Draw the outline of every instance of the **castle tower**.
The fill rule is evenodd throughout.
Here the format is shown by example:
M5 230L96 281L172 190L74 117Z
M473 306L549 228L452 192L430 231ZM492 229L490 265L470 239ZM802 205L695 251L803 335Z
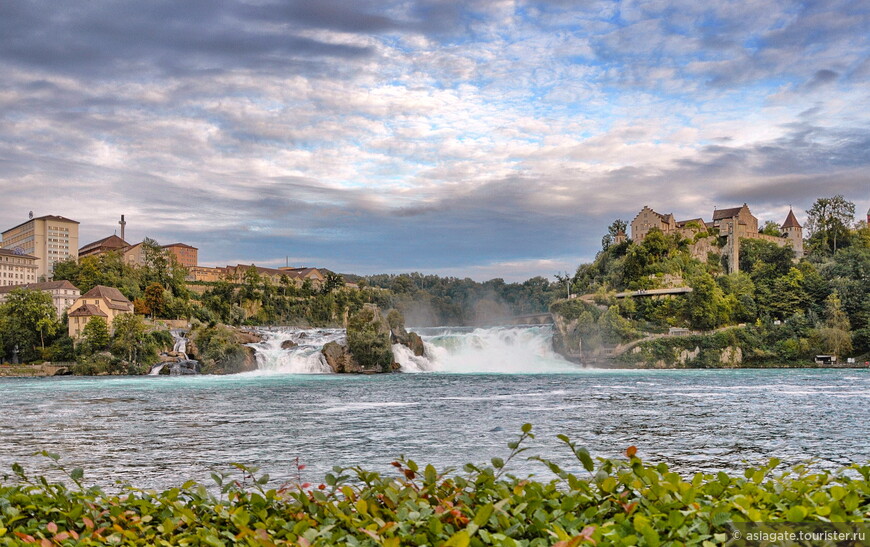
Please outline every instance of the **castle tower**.
M802 229L795 216L791 207L786 219L781 228L794 251L796 260L804 256Z
M623 243L626 241L627 237L624 231L620 230L616 233L616 234L614 238L614 244L618 245Z

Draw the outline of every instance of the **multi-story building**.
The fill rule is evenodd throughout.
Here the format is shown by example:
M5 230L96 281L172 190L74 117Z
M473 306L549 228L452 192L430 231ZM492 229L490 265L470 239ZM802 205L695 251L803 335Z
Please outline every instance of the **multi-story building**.
M250 265L239 264L235 266L228 266L224 269L226 281L240 283L244 282L245 274L253 267L261 278L268 278L270 282L276 285L282 283L282 278L286 278L297 286L301 286L305 280L309 280L315 288L319 288L325 280L325 276L318 268L297 268L283 267L278 269L261 267L252 264Z
M3 232L0 247L6 249L36 257L37 279L51 279L55 263L70 259L78 259L78 230L79 222L60 216L49 215L31 219Z
M0 248L0 287L19 285L27 283L32 283L37 281L37 273L38 269L36 257L19 251L14 251Z
M69 337L78 338L88 321L94 317L104 318L111 332L114 319L119 315L125 313L133 313L133 304L116 288L98 285L78 298L72 305L72 310L68 313L69 323Z
M67 280L55 281L35 283L30 283L21 285L0 287L0 303L5 302L11 292L16 289L37 290L48 293L51 297L58 317L61 317L64 312L68 310L80 295L80 290Z
M161 246L166 250L176 257L179 264L187 268L192 268L197 266L198 262L198 248L182 243L175 243L173 244Z
M98 256L112 251L121 252L130 245L117 235L113 235L88 244L82 247L78 251L78 257L83 258L87 256Z
M213 282L223 281L226 280L227 274L226 268L216 267L195 266L188 269L188 275L187 279L190 281Z

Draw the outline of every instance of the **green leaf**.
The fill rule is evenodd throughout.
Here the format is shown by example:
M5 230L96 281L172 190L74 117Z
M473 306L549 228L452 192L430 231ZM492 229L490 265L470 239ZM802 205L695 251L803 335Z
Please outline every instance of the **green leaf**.
M76 468L71 471L70 475L71 479L75 481L79 481L83 478L84 474L84 472L82 468Z
M582 447L576 450L576 454L585 469L590 472L594 470L594 463L587 449Z
M793 506L786 512L786 517L789 522L799 522L803 521L806 516L808 512L806 508L802 506Z
M504 462L502 458L495 457L491 459L492 464L496 469L500 469L504 467Z
M526 423L524 424L523 424L521 429L523 433L528 433L532 431L532 427L533 427L531 423Z
M424 479L427 484L434 484L437 480L437 472L435 468L430 464L425 467L424 474Z
M441 547L467 547L470 543L470 536L466 530L461 530L456 533L446 542Z
M493 503L489 503L481 508L475 515L473 520L474 524L480 527L484 526L488 521L493 512L494 508Z

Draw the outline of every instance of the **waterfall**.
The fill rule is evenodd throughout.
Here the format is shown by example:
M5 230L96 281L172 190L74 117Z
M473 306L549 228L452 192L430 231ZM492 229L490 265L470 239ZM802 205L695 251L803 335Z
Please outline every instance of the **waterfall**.
M401 365L401 371L408 373L438 372L443 373L567 373L580 371L581 367L567 361L552 350L552 326L513 326L481 328L426 328L417 330L424 342L425 354L417 357L408 347L397 344L393 346L394 359ZM261 331L265 339L261 342L249 345L255 349L260 373L306 374L331 372L320 351L325 344L331 341L344 342L344 329L319 329L281 328Z
M404 372L483 373L504 373L511 374L534 373L558 373L577 372L581 367L567 361L552 350L552 326L511 326L468 329L444 328L418 330L425 344L425 357L414 356L403 347L394 353Z
M188 358L186 351L187 347L187 340L184 336L184 331L175 329L169 331L173 337L175 341L173 348L174 352L183 354L186 361Z
M260 331L264 338L262 342L248 345L255 349L259 372L271 373L300 374L323 373L332 372L321 353L323 346L332 341L342 342L345 336L344 329L321 329L279 328Z

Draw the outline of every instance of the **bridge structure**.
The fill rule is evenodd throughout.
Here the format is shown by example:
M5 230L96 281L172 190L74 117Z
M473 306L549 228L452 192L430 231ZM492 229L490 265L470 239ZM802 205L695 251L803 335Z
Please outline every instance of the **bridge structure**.
M494 322L494 324L503 325L542 325L553 324L554 322L552 315L548 312L544 313L521 315L502 318Z

